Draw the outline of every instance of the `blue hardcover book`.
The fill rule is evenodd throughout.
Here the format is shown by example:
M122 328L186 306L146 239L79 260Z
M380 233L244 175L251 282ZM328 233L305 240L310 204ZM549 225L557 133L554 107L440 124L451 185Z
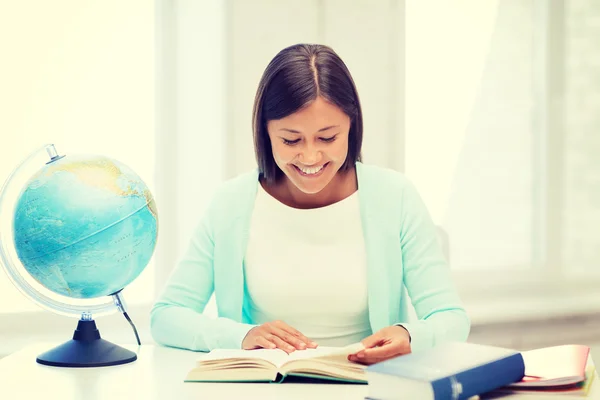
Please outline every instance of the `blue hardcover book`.
M368 385L368 398L385 400L404 399L430 399L439 400L446 399L459 400L482 394L520 380L524 377L525 368L522 355L517 351L498 347L459 342L453 342L440 345L430 349L401 356L369 366L366 370Z

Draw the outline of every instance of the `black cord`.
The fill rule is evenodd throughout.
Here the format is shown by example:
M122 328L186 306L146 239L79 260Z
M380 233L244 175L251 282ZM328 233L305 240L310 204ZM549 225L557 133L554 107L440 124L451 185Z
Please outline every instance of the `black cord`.
M141 345L140 339L137 331L135 326L130 318L127 313L127 312L124 311L123 314L132 327L135 334L138 345Z

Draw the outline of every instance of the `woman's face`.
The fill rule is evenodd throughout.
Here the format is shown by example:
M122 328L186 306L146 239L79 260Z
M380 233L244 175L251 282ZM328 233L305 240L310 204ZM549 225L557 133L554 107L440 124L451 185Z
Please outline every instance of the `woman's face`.
M271 142L274 160L290 181L302 192L308 194L314 194L319 192L329 184L346 160L348 149L348 139L350 127L350 118L340 108L319 97L312 103L295 113L281 119L268 121L267 128Z

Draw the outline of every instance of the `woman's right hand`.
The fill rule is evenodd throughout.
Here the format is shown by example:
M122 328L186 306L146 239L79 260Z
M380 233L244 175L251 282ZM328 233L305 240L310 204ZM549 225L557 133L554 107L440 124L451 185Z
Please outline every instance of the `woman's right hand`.
M268 322L253 328L248 332L242 343L242 349L249 350L258 348L273 349L278 348L283 350L288 354L296 350L301 350L309 348L316 348L318 345L306 337L301 333L284 322L279 321Z

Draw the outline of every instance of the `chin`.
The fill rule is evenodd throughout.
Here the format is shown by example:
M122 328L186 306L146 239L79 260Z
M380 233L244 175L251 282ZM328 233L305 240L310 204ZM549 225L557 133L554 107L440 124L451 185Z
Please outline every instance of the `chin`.
M300 175L293 165L289 166L287 177L294 185L297 189L306 194L313 195L322 191L332 180L335 175L336 174L331 172L332 167L334 167L333 163L328 163L322 175L315 178L307 177Z
M297 182L294 182L295 186L302 192L309 195L313 195L318 193L322 191L327 185L312 186L302 185Z
M324 180L321 182L312 182L308 183L294 177L294 179L288 176L288 178L298 190L306 194L316 194L322 191L329 183L332 179Z

